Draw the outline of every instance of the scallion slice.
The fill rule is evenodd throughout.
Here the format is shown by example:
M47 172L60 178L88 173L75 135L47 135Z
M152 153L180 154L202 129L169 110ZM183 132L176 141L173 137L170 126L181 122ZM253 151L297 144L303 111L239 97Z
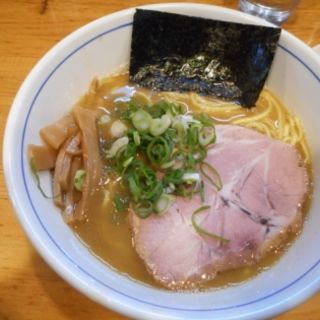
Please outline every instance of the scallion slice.
M165 132L168 129L171 124L171 119L169 115L165 114L160 118L157 118L152 120L150 126L150 133L154 136L158 136Z
M127 179L128 181L129 189L133 198L134 201L137 202L139 201L141 194L141 190L138 185L136 181L133 176L129 176Z
M127 179L130 191L132 195L135 202L138 202L144 200L156 201L161 195L163 190L162 181L158 180L155 172L149 167L145 166L142 162L136 161L134 165L131 166L129 171L127 174Z
M178 185L182 183L183 183L182 176L183 178L184 170L182 169L174 169L176 170L171 170L167 172L163 178L164 183L171 185L170 184L170 183L174 185Z
M135 128L140 132L146 132L149 130L152 120L152 119L151 115L147 112L143 110L139 110L133 114L132 119L132 123Z
M214 126L214 122L213 118L209 117L209 116L202 112L203 113L201 113L197 115L195 115L195 118L199 121L200 121L203 126L210 126L208 127Z
M49 196L45 193L41 186L40 178L34 162L34 160L32 157L29 162L30 167L31 171L32 174L36 181L36 183L37 187L43 196L44 198L49 199L54 199L54 198L59 196L60 195Z
M199 235L204 235L209 237L215 240L220 242L222 244L227 244L231 241L230 240L223 237L215 234L206 230L199 225L196 220L196 216L200 213L209 209L210 209L210 206L209 205L205 205L195 210L192 215L192 224L194 228Z
M133 100L139 105L145 107L149 106L151 103L150 97L148 96L142 92L136 91L133 96Z
M122 212L127 210L129 206L129 198L127 197L121 197L120 195L116 194L113 199L113 203L116 211L118 212Z
M206 146L212 143L214 143L216 138L215 129L214 127L202 127L199 132L198 141L199 139L199 144L202 146Z
M186 141L187 147L189 147L191 150L197 147L199 141L198 136L199 136L198 132L198 128L194 126L192 126L187 129L186 137Z
M148 217L153 211L153 206L151 201L143 201L145 202L141 202L136 205L135 204L134 210L137 215L141 218L144 219Z
M134 131L133 134L133 139L136 146L139 146L141 142L140 136L138 131Z
M125 133L128 129L126 125L120 120L118 120L120 119L116 120L112 123L110 128L110 132L112 136L112 137L117 138L123 137Z
M184 173L182 177L182 181L188 182L189 181L200 181L201 179L200 174L197 172L188 172Z
M108 114L105 114L101 115L98 121L98 122L100 125L104 125L109 123L111 119L109 115Z
M176 162L174 161L176 160L171 160L171 161L164 163L161 165L161 169L167 169L174 166Z
M113 160L117 169L117 171L123 175L127 167L134 161L136 154L136 145L134 144L128 143L128 144L121 147L117 152Z
M171 195L167 194L162 194L156 203L154 207L156 212L160 215L164 214L170 207L172 203L175 199L175 197Z
M222 189L223 185L221 178L217 170L207 162L202 162L200 165L200 171L203 176L214 186L216 187L217 191L219 191Z
M160 165L167 162L169 159L170 155L172 151L172 148L168 142L164 137L160 136L159 137L155 137L148 145L147 150L147 155L152 164Z
M199 190L199 194L202 202L206 201L205 200L205 196L204 183L205 182L201 181Z
M77 190L81 192L82 192L85 179L86 173L86 171L82 169L80 169L76 171L74 178L74 185Z
M134 157L131 157L129 158L122 163L124 164L122 164L124 168L126 168L131 164L134 159Z
M121 148L129 144L129 138L126 136L124 136L114 141L110 149L106 151L106 158L110 158L114 157Z
M182 122L175 120L172 125L172 129L173 128L176 130L177 134L178 137L181 142L184 137L185 137L186 133L186 128Z

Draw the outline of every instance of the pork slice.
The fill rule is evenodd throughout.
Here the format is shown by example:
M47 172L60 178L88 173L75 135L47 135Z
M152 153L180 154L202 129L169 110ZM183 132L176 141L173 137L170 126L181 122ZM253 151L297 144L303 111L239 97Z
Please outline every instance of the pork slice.
M168 288L191 288L199 283L215 277L219 271L255 264L271 247L281 241L287 232L301 228L302 216L299 209L308 189L308 175L294 147L243 127L228 125L217 125L217 143L209 150L206 160L219 172L224 186L219 192L210 184L205 181L205 202L196 196L191 199L178 197L167 212L163 216L153 215L146 219L140 219L131 211L129 215L129 222L133 231L133 242L137 252L154 278ZM192 216L195 210L204 205L209 205L210 209L200 212L196 217L197 223L201 228L226 240L221 241L197 232L192 225Z

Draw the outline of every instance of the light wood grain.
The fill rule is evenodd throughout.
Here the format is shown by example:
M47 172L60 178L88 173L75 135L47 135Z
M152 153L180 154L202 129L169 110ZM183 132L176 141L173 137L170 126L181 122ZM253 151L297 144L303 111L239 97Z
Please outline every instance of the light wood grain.
M0 302L0 320L36 320L45 319L49 320L72 319L82 320L95 319L109 319L119 320L127 318L106 309L84 297L65 282L43 261L28 241L16 219L5 188L2 165L0 169ZM106 0L47 0L43 1L31 0L0 0L0 114L1 142L7 117L11 104L18 89L27 74L42 55L62 38L79 27L93 20L112 12L126 8L149 3L159 3L160 1L126 0L128 1ZM320 43L320 0L303 0L299 6L295 14L283 27L288 30L311 46ZM303 304L287 313L275 318L279 320L316 320L320 319L320 293ZM237 1L232 0L197 1L232 8L237 8Z

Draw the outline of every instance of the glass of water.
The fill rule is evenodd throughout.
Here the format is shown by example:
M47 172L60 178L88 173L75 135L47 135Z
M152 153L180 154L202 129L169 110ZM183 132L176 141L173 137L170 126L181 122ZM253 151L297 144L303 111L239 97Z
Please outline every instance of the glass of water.
M279 25L287 20L290 15L298 4L299 0L239 0L239 7L241 11L260 17L273 23Z

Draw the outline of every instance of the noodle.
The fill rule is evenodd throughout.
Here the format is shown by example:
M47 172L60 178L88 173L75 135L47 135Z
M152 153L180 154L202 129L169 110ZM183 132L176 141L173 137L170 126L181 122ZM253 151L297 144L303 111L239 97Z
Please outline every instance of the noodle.
M257 102L256 107L249 109L245 109L234 103L225 102L191 93L185 93L165 92L160 94L161 97L171 101L182 102L191 101L195 109L201 112L205 112L217 120L217 122L226 122L254 129L272 138L277 139L295 146L301 153L303 159L306 164L310 164L311 158L310 153L306 142L302 126L298 118L285 110L277 99L265 88L261 94Z

